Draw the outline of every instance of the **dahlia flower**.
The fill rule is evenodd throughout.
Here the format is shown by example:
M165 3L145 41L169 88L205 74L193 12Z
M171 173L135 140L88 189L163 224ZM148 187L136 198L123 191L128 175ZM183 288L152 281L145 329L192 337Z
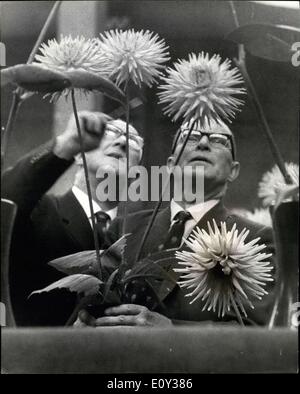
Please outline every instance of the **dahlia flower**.
M227 59L222 63L220 55L213 55L210 59L207 53L202 52L197 55L193 53L190 54L188 60L180 60L174 64L174 68L167 68L168 76L161 78L166 82L158 88L164 91L159 93L160 103L167 104L165 108L165 114L172 116L174 121L178 120L182 116L185 122L189 121L193 118L200 121L201 124L212 119L218 122L222 119L230 121L230 118L234 118L235 112L244 101L234 97L235 94L245 94L245 88L236 86L243 82L241 75L236 67L230 69L231 62Z
M115 81L117 85L124 83L130 79L140 87L143 82L150 87L151 87L158 77L162 75L160 70L165 66L162 64L169 60L167 49L164 40L160 39L158 35L153 33L148 30L135 31L132 29L124 31L118 30L111 30L100 35L99 45L107 60L110 66L110 78Z
M269 171L264 174L261 181L259 183L258 196L263 199L263 206L267 207L275 204L279 193L284 192L284 190L289 188L292 185L287 185L284 180L283 176L277 165ZM286 169L288 173L291 177L293 184L299 186L299 165L292 163L285 163Z
M256 208L252 211L251 211L244 209L236 209L232 210L232 213L243 217L252 221L263 225L266 226L272 227L272 218L270 212L268 208Z
M45 67L61 71L68 71L76 69L81 69L96 73L107 74L106 68L107 66L107 61L99 49L99 44L97 39L87 39L82 36L74 38L70 35L65 37L61 34L61 39L58 43L56 39L48 40L47 44L43 43L40 48L41 55L36 54L35 58L40 64L45 66Z
M239 234L235 224L229 232L225 222L221 222L220 230L214 220L213 227L208 223L208 232L197 227L185 242L192 251L176 251L176 257L184 268L173 269L182 274L178 282L180 286L191 290L186 296L192 298L191 304L200 298L204 304L202 310L210 310L217 311L218 316L223 316L233 308L240 317L239 309L247 317L245 306L254 308L252 300L262 298L267 292L264 287L268 281L273 281L269 272L273 269L267 260L272 254L260 253L266 246L258 243L259 237L247 243L244 241L250 232L244 228Z
M107 60L103 55L99 47L98 39L87 39L82 36L74 38L70 35L68 36L62 36L59 42L55 39L48 40L48 43L43 43L40 48L41 54L36 55L34 64L53 70L62 72L73 81L76 70L77 71L84 72L88 72L94 75L98 75L102 77L108 77L108 67ZM70 89L68 88L61 92L51 94L51 101L59 98L61 94L68 96ZM87 94L90 89L82 87L84 88L79 88L80 92Z

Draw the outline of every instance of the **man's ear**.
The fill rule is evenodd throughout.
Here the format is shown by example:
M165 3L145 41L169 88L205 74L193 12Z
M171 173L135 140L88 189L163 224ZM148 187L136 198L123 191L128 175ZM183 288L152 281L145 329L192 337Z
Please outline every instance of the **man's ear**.
M141 148L140 151L138 164L139 166L142 160L143 154L143 148Z
M231 172L228 178L229 183L230 182L232 182L238 177L240 170L240 163L237 161L233 161L231 165Z

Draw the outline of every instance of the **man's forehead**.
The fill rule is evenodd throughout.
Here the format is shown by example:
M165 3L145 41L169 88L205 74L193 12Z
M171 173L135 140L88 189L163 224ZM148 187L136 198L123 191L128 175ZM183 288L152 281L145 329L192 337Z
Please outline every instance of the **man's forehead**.
M189 130L191 126L193 125L193 129L193 131L203 132L208 133L216 133L221 134L232 135L232 131L230 129L225 123L221 121L217 122L213 120L209 121L211 122L204 122L204 124L200 124L200 122L196 122L194 125L192 124L194 123L193 121L187 122L182 125L180 129L183 131Z
M106 126L106 129L109 130L109 129L114 130L118 130L125 133L126 131L126 122L123 121L119 119L117 119L115 120L109 121ZM137 131L133 126L129 124L129 133L132 134L139 135Z

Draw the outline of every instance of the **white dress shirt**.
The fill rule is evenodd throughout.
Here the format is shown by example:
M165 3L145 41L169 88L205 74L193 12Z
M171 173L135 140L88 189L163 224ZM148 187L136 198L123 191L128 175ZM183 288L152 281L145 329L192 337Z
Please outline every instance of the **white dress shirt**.
M91 214L90 209L88 195L77 187L78 186L72 186L72 191L74 195L83 209L85 213L89 220L91 227L92 225ZM106 214L110 216L110 221L108 221L107 226L109 226L111 221L113 221L117 214L118 207L116 207L110 210L106 211L105 211L100 207L98 203L93 200L92 201L92 202L94 213L96 213L100 211L104 211Z
M187 211L191 214L192 218L186 221L185 226L183 237L186 238L188 237L192 230L196 225L208 211L214 207L220 201L216 199L205 201L205 202L193 205L186 209L182 208L182 206L181 206L172 199L170 204L171 216L171 225L173 224L174 218L177 213L183 210ZM181 245L183 243L183 239L182 241Z

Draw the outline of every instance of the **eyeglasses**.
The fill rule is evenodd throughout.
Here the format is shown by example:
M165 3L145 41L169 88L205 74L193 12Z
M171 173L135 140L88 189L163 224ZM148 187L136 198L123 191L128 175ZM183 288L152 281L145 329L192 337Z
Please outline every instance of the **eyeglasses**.
M129 131L129 145L134 149L142 149L144 144L144 142L143 138L136 134L130 133ZM112 124L108 123L106 129L105 133L108 135L114 136L115 138L119 138L119 137L124 135L126 138L126 132Z
M218 148L224 148L229 149L234 157L233 146L234 146L231 134L212 133L195 130L193 130L189 137L187 144L191 146L197 146L204 135L207 136L210 146ZM180 131L176 143L183 143L189 131L188 129L180 129Z

